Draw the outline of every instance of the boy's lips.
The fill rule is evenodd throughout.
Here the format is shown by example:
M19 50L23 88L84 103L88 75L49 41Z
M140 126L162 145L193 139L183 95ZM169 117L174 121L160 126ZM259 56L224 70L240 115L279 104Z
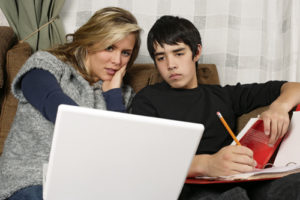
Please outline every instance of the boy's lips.
M172 74L168 77L172 80L174 80L179 78L183 75L175 73L173 74Z

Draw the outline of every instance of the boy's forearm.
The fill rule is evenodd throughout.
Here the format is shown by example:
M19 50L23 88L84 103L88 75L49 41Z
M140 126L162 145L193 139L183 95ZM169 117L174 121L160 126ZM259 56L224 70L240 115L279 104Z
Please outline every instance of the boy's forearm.
M279 106L287 112L288 112L294 107L299 104L300 104L300 83L296 82L288 82L284 84L283 84L281 88L281 92L280 96L269 106L272 107Z

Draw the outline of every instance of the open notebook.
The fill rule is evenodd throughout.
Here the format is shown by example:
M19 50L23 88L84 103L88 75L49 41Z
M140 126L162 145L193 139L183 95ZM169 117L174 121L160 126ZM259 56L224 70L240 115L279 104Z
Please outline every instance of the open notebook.
M204 184L217 183L223 183L235 181L239 182L256 180L273 179L279 178L290 174L300 172L300 147L299 143L300 139L300 111L294 111L293 114L288 132L281 142L279 141L277 143L274 147L268 147L267 143L269 139L261 131L260 123L258 118L252 118L238 135L237 138L243 146L247 146L253 150L254 154L254 158L260 159L261 164L260 169L256 169L252 172L233 175L231 176L209 177L196 177L196 179L188 179L186 183ZM273 161L268 160L273 156ZM233 141L232 145L235 145L235 142ZM267 168L264 168L264 165L267 165ZM260 136L255 136L256 133ZM253 127L256 129L258 130L254 130Z
M72 106L61 105L59 108L55 126L53 140L43 190L44 200L76 200L121 199L140 200L155 199L172 200L177 199L185 180L190 164L198 146L204 129L203 125L199 124L162 119L108 111Z

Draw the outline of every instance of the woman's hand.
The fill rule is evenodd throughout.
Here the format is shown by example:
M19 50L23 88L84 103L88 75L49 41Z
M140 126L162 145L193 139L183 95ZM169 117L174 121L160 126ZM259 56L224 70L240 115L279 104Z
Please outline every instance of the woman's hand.
M190 177L199 176L224 176L253 171L256 165L256 163L253 157L253 152L249 148L242 146L235 146L231 145L222 148L216 153L212 155L196 155L193 160L188 176Z
M123 78L126 72L126 67L128 66L124 65L126 66L121 67L114 75L111 80L107 81L103 81L102 88L103 92L105 92L112 89L116 88L120 88L123 80Z

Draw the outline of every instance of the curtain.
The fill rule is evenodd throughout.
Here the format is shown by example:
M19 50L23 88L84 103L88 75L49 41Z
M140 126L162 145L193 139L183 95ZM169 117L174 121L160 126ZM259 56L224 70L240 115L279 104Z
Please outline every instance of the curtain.
M118 6L126 9L130 11L136 16L139 23L143 29L141 50L136 61L138 63L148 63L152 61L147 51L146 42L147 35L149 30L159 16L168 14L184 17L192 21L200 32L202 38L203 46L202 55L200 59L200 63L211 63L216 64L222 85L229 84L259 82L264 82L270 80L300 81L300 0L190 0L186 1L178 0L116 0L112 1L102 0L79 0L75 1L71 0L67 0L61 12L64 26L67 33L71 33L84 23L96 10L108 6Z
M62 23L59 17L59 14L64 3L64 0L0 0L0 6L9 24L14 30L19 40L22 40L35 31L43 25L52 20L54 21L46 26L41 30L34 34L25 41L31 45L33 52L41 49L46 49L55 45L63 43L65 40L65 34Z

